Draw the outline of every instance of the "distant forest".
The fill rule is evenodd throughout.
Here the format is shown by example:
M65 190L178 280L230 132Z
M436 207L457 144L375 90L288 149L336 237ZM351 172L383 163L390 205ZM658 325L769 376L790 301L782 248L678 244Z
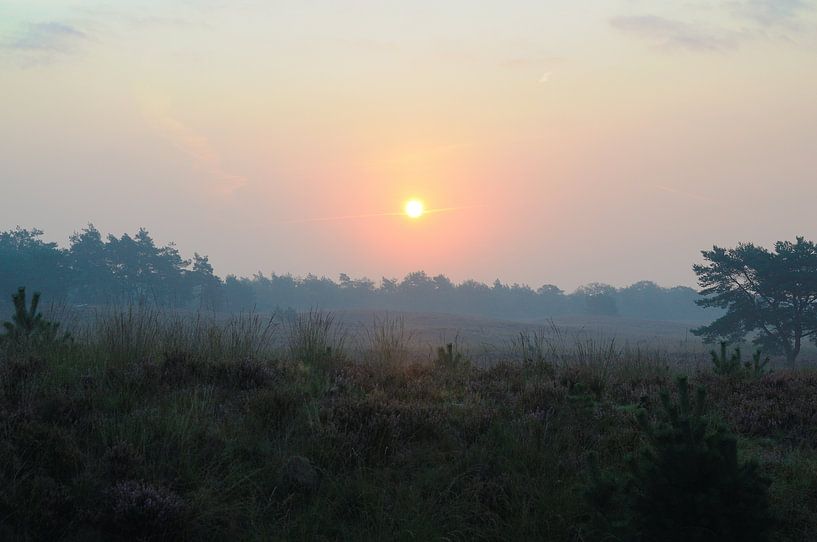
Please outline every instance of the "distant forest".
M650 281L640 281L624 289L601 283L590 283L569 294L549 283L535 289L526 285L501 283L498 279L490 285L471 280L456 284L443 275L430 276L422 271L410 273L402 279L382 278L379 284L367 278L355 279L341 273L337 281L325 277L257 273L251 277L228 275L223 279L215 275L208 258L195 253L192 259L184 259L175 245L157 246L146 229L140 229L135 235L103 236L92 224L70 237L67 249L43 240L41 230L20 228L0 233L0 292L4 301L20 286L43 293L47 299L79 305L150 303L165 307L227 311L321 308L331 310L361 308L471 314L491 317L532 319L566 315L606 315L658 320L701 322L713 319L713 311L700 308L694 302L698 297L696 290L682 286L663 288Z

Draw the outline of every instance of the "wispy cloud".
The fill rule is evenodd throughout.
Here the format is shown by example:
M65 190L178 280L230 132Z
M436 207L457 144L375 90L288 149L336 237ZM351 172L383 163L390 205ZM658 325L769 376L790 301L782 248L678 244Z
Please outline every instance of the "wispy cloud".
M27 24L0 44L0 48L8 54L12 54L25 66L50 62L61 56L67 55L75 52L86 42L90 40L89 35L72 25L60 22L41 22Z
M174 118L165 116L158 119L158 125L177 148L192 158L195 164L203 170L215 183L211 186L215 192L224 195L229 195L247 184L246 177L226 171L222 163L221 157L206 137Z
M190 158L195 167L204 173L206 177L204 185L207 190L217 196L230 196L237 190L247 185L248 181L246 177L227 170L223 164L222 157L207 137L166 112L161 110L146 108L145 115L149 122L176 148Z
M31 51L70 52L79 42L87 39L87 34L70 25L58 22L30 23L24 32L7 44L7 48L20 50Z
M735 33L724 30L711 29L685 22L654 15L641 15L639 16L621 16L610 18L610 24L615 28L623 32L648 41L657 48L664 50L721 51L737 48L739 42L738 37Z
M784 25L788 26L794 24L800 15L815 8L814 3L801 0L734 0L728 2L727 6L732 13L739 17L750 20L765 27Z
M721 20L720 23L703 23L666 17L655 14L644 14L612 17L609 21L611 26L620 31L649 42L654 47L662 51L682 50L702 52L718 52L737 48L741 43L751 40L783 40L797 44L805 33L813 33L813 24L807 22L807 13L817 11L817 0L717 0L704 4L708 11L706 20ZM723 17L712 17L713 12ZM691 8L690 15L695 13Z

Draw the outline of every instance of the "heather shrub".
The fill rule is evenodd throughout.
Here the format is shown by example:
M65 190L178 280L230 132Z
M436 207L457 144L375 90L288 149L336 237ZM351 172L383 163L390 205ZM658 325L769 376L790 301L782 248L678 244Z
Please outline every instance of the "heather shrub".
M111 534L128 539L154 540L177 539L182 532L186 507L184 501L172 491L140 481L123 481L114 485L107 493L106 506L100 521Z
M298 455L289 457L282 467L280 473L281 488L285 494L298 494L307 495L315 491L318 487L320 479L319 473L308 458Z
M725 383L718 387L719 394L715 399L724 413L726 419L739 433L756 436L784 438L796 444L817 445L817 374L812 372L787 370L774 372L755 380L729 383Z
M8 539L31 539L40 540L55 539L63 535L66 529L76 518L76 510L68 488L62 483L47 475L33 473L28 476L12 482L13 486L6 485L0 495L0 526L4 526L9 530Z
M265 363L248 359L230 360L208 365L208 379L216 386L241 390L252 390L266 387L271 385L280 378L280 372L274 367Z
M365 464L378 465L387 462L407 444L428 439L443 438L446 429L441 412L436 407L413 404L405 404L381 398L365 398L357 400L345 400L324 406L320 415L330 441L334 442L333 455L345 465Z
M38 357L22 357L14 355L0 361L0 398L6 405L13 406L27 402L37 391L37 378L49 369Z
M190 354L184 351L178 350L164 353L162 362L159 366L160 376L161 380L167 385L175 388L183 386L194 381L202 370L201 363L197 362Z
M384 329L382 355L395 363L361 363L364 359L318 355L310 360L286 358L261 340L264 318L233 336L219 316L190 325L148 312L140 321L123 319L117 325L143 326L116 338L115 317L103 333L57 347L0 358L0 539L143 540L392 540L591 540L614 534L620 540L673 539L645 518L664 517L691 540L707 538L680 518L697 502L706 526L728 541L723 525L737 520L739 508L751 511L746 539L762 533L765 513L750 497L751 469L731 453L730 436L704 413L696 419L694 399L672 391L678 419L705 425L704 437L687 442L668 410L654 414L640 426L634 412L660 410L659 394L672 372L653 358L631 360L624 350L557 351L556 361L498 362L485 367L432 358L402 364L400 339ZM784 371L756 378L723 378L708 370L695 376L709 387L713 408L741 435L740 448L760 457L763 474L774 479L770 492L779 540L806 540L817 527L815 492L817 461L808 444L817 443L817 373ZM590 453L600 458L597 479L596 501L584 499L585 471ZM672 483L684 499L666 489ZM714 515L726 522L711 527Z
M129 442L119 442L107 448L103 457L103 468L106 476L113 481L121 481L135 478L140 468L144 463L144 459L134 448Z
M244 405L247 414L263 428L279 429L287 425L296 416L306 400L306 396L291 387L285 386L278 386L268 389L262 389L256 390L247 395Z
M778 528L775 539L786 540L812 540L815 531L814 527L817 521L817 455L812 448L798 448L774 458L766 464L766 468L773 477L770 493Z

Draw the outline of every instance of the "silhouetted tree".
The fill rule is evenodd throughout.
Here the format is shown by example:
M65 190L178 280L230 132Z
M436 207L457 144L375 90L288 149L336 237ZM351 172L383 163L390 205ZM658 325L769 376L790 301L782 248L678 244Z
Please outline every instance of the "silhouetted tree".
M773 252L750 243L739 244L736 248L726 249L715 246L711 251L702 251L706 264L694 266L704 298L697 301L700 306L726 309L726 313L709 325L698 328L693 332L711 341L722 339L731 342L743 340L749 333L754 333L753 342L768 352L783 353L789 363L793 364L801 350L803 340L817 335L817 246L799 236L795 242L780 241L775 244Z
M234 275L227 275L224 284L224 296L229 310L237 312L254 309L256 302L254 289L249 279L243 278L239 279Z
M223 292L221 280L216 276L207 256L202 256L195 252L192 262L192 269L187 276L192 285L193 296L197 301L199 308L205 308L211 310L218 310L222 308L223 302Z
M43 231L38 229L25 229L18 226L13 230L0 233L0 291L4 297L24 285L28 285L42 292L46 292L51 298L61 298L66 294L68 286L66 270L65 252L59 249L56 243L42 241Z
M191 260L183 259L175 245L158 246L144 228L134 235L104 236L90 223L86 228L72 235L67 250L42 240L43 231L18 229L0 233L0 291L11 292L23 284L30 285L52 298L64 297L77 304L130 303L147 302L167 306L214 309L273 311L282 307L304 310L317 307L325 309L366 308L464 313L507 318L543 318L566 314L617 314L654 319L702 321L705 313L693 301L698 292L684 287L666 289L649 282L641 282L624 289L598 284L587 285L568 295L555 286L546 285L534 291L528 285L495 281L491 286L471 279L457 284L443 274L431 276L422 271L411 272L402 279L383 278L378 288L371 280L341 274L338 281L314 275L299 277L288 274L256 274L249 278L227 277L223 282L214 272L208 258L197 254Z
M618 307L616 301L616 289L610 285L598 283L592 283L579 288L576 293L579 297L584 299L584 311L588 314L596 315L613 316L618 314Z
M107 248L100 232L95 228L93 224L89 224L86 228L70 237L70 243L68 251L68 264L71 270L71 280L72 298L83 303L100 303L108 301L115 292L115 286L108 258Z
M163 247L158 247L145 229L141 228L133 238L126 234L119 238L109 234L106 246L107 260L119 295L126 301L143 303L149 301L162 305L182 305L188 301L193 293L186 288L185 270L190 264L190 260L184 260L172 243Z

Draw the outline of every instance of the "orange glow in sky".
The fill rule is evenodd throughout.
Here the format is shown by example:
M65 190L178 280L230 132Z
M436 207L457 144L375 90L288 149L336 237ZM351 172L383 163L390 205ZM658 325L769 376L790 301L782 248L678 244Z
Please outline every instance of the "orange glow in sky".
M735 0L716 2L594 2L592 9L576 1L464 2L328 2L143 2L120 0L113 11L98 9L99 0L9 0L0 3L0 171L0 232L19 226L44 229L48 240L62 242L88 222L115 236L147 226L155 241L208 255L219 275L266 272L397 279L417 270L461 280L557 285L568 290L596 280L622 287L645 278L667 285L695 283L692 266L704 248L750 240L765 245L800 234L815 235L817 108L817 11L815 1Z

